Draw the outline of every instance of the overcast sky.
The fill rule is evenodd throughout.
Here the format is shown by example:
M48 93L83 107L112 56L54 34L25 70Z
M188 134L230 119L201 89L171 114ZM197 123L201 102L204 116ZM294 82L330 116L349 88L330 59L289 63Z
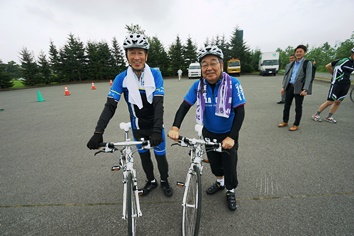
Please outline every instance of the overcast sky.
M244 31L244 39L251 50L274 51L278 48L284 49L289 45L295 47L299 44L306 44L317 47L327 42L332 46L349 38L354 30L354 0L209 0L65 0L0 0L1 5L0 10L1 33L0 40L0 59L6 63L12 60L19 63L19 52L25 47L34 53L36 58L42 50L47 55L51 39L59 49L66 43L67 37L71 32L85 44L89 41L105 41L111 45L111 40L116 37L121 46L127 33L124 25L139 24L148 36L157 36L166 48L173 44L178 34L184 44L189 35L200 48L207 38L224 35L228 40L237 26Z

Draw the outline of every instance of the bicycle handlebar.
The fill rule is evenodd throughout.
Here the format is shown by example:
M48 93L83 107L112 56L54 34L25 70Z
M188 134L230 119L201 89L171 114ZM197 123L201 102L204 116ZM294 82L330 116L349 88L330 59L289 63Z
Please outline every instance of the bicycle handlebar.
M138 145L142 145L142 149L149 149L151 148L150 143L148 140L144 140L140 141L133 141L115 142L117 143L111 142L107 142L101 143L100 142L99 147L104 147L104 148L96 152L94 155L98 155L97 154L102 152L107 153L112 153L118 149L117 147L133 146Z
M115 142L107 142L101 143L100 142L99 147L103 147L114 148L118 146L130 146L141 145L145 148L150 145L150 142L147 140L144 140L140 141L133 141Z
M216 142L216 140L211 141L210 139L206 138L204 139L206 140L191 138L193 139L182 136L179 136L178 140L183 142L187 144L187 145L191 145L200 144L205 145L207 147L212 147L217 149L220 148L221 150L221 146L222 144L218 142Z

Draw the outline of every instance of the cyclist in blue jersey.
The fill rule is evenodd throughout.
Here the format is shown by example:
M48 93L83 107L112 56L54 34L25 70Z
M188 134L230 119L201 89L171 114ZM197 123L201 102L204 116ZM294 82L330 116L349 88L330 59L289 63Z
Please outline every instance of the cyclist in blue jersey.
M216 176L216 182L206 190L207 194L213 194L226 188L226 197L228 208L233 211L237 209L235 194L235 189L238 185L237 174L237 163L238 137L245 115L244 106L246 102L242 87L238 79L230 76L223 71L223 52L216 46L207 46L200 51L198 55L198 59L202 69L202 78L193 84L186 95L175 116L173 126L167 135L172 139L177 140L179 136L179 131L182 121L192 105L196 104L196 122L203 125L203 137L212 140L216 139L217 141L222 143L222 148L227 150L223 153L212 151L206 153L210 164L212 173Z
M160 71L150 68L146 63L148 56L149 43L143 34L131 34L126 37L123 45L129 65L127 69L116 76L109 93L103 110L97 123L94 134L86 145L90 149L97 149L103 140L103 133L109 122L115 113L122 94L128 106L134 139L139 140L142 138L150 140L150 144L155 147L154 152L158 167L161 179L161 185L165 195L169 197L173 195L173 190L169 184L168 179L168 163L166 157L166 149L165 132L163 126L163 111L164 85L162 76ZM148 193L159 185L154 177L153 164L149 150L139 150L143 169L146 175L147 181L142 190L145 197Z
M335 124L337 122L332 116L338 109L341 103L345 98L349 90L351 85L350 76L354 69L354 48L351 49L351 54L349 58L345 58L338 60L336 60L326 65L328 72L332 74L332 79L330 88L327 97L327 101L320 105L316 113L312 116L313 120L317 121L321 121L320 113L328 107L330 106L329 114L324 120L331 123Z

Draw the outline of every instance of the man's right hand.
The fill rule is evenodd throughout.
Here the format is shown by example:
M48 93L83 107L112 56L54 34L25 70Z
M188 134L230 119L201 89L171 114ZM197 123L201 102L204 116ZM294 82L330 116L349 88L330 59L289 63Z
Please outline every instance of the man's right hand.
M93 149L97 149L99 148L99 144L103 142L103 134L101 133L94 133L94 134L88 142L87 145L88 148L92 150Z
M168 133L168 137L174 140L174 141L178 141L179 135L179 128L178 128L174 126L173 126L169 132Z

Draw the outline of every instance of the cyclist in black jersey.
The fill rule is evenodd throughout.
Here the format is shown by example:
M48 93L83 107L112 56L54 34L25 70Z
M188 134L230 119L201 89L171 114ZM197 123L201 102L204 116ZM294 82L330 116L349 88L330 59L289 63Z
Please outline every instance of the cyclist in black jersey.
M150 140L150 144L154 147L154 152L161 178L161 185L165 195L169 197L173 195L173 190L169 184L168 179L168 163L166 157L166 149L165 132L163 126L163 109L164 88L163 79L160 71L150 68L146 63L148 56L149 43L144 35L138 34L129 34L126 38L123 44L129 66L126 70L117 75L108 94L107 101L97 123L94 134L86 145L90 149L98 149L99 143L103 142L103 133L109 122L115 113L118 103L122 94L128 106L133 134L136 141L142 138ZM150 151L146 149L142 150L138 149L144 171L146 175L147 181L143 189L143 195L148 195L150 191L158 186L157 180L155 179Z
M322 120L320 116L320 113L330 106L329 114L324 120L331 123L335 124L337 122L332 116L338 109L341 103L345 98L349 90L351 85L350 76L354 69L354 48L352 48L350 57L336 60L326 65L326 69L332 74L332 79L331 84L327 98L327 101L320 105L316 113L312 116L313 120L321 122Z

